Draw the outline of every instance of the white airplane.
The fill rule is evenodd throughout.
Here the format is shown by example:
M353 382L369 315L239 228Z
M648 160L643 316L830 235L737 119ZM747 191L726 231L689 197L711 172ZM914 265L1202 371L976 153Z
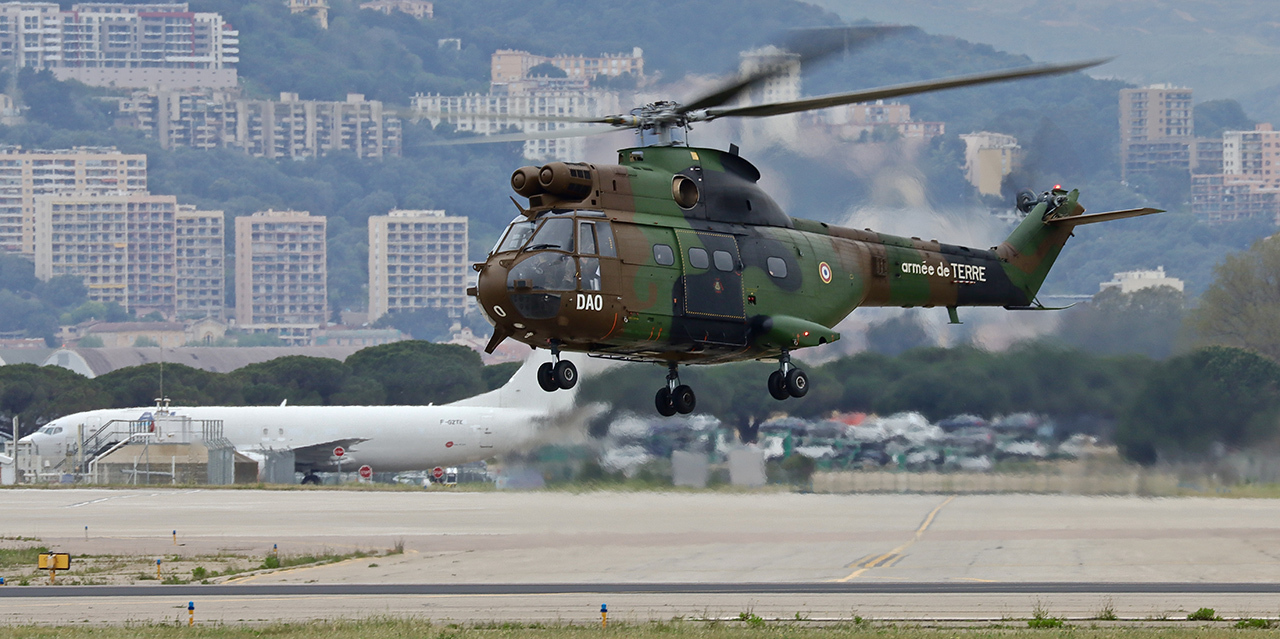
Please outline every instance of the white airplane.
M82 437L88 437L110 422L154 423L158 411L162 419L187 417L193 420L222 420L224 437L240 452L258 458L271 451L293 451L296 470L305 473L303 483L319 483L313 472L337 470L340 464L334 449L342 447L341 467L351 471L368 464L376 472L423 470L483 460L527 446L549 424L568 417L575 404L576 389L547 394L539 386L536 373L542 358L530 357L503 387L477 396L443 405L413 406L229 406L103 409L72 414L51 421L20 441L32 445L31 454L63 458ZM576 358L580 370L586 363L581 356L562 355L562 359Z

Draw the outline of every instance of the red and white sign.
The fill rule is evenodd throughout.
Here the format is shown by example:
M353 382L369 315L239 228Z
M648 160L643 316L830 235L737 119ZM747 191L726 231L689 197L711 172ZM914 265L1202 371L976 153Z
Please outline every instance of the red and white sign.
M432 471L432 476L437 479L441 479L444 475L444 469L440 467L435 467Z
M371 478L373 473L371 466L367 465L362 465L358 470L359 477L366 480Z
M334 448L333 453L334 456L340 458L344 456L346 451L342 446L338 446Z

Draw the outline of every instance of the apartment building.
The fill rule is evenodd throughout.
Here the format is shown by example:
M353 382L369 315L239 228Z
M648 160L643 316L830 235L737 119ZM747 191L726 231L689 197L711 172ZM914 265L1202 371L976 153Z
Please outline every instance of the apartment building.
M1121 89L1119 96L1121 165L1122 180L1135 173L1148 172L1162 167L1189 170L1193 162L1194 141L1192 89L1165 84L1158 84L1136 89Z
M79 3L64 12L57 3L33 2L0 2L0 64L49 69L61 80L73 79L94 86L131 87L233 87L237 86L238 34L218 13L191 12L187 3Z
M303 211L279 211L269 210L235 218L236 260L236 319L241 330L273 334L292 345L308 345L316 329L327 323L327 281L326 218Z
M865 141L872 138L878 129L892 129L903 138L911 140L926 140L945 134L945 122L914 121L911 116L910 105L880 101L854 104L801 114L801 120L810 125L822 126L834 135L846 140Z
M418 19L432 19L434 15L434 3L427 0L373 0L359 4L359 8L363 10L375 10L390 15L394 12L406 13Z
M444 309L453 317L461 317L467 305L466 292L468 270L468 219L463 216L447 216L443 210L394 210L383 216L371 216L368 221L369 235L369 322L375 321L384 314L424 308Z
M35 273L42 281L61 275L75 275L83 278L90 300L105 303L113 302L140 315L157 312L170 319L175 313L176 289L175 274L175 229L178 205L175 196L140 193L97 194L93 193L60 193L35 196Z
M65 150L41 150L25 151L13 146L0 148L0 250L33 255L35 251L35 196L60 193L109 194L122 192L145 193L147 189L146 155L140 154L124 154L112 148L79 147Z
M531 69L542 64L550 64L564 71L569 79L589 81L601 75L612 77L628 74L632 74L637 77L644 77L644 67L643 50L636 46L631 53L606 54L596 57L562 55L558 56L541 56L518 50L497 50L491 57L491 82L495 84L515 82L525 79Z
M223 211L199 211L192 205L179 205L175 216L175 305L177 319L195 319L208 317L220 320L224 318L225 294L225 220Z
M1000 195L1003 177L1010 174L1017 166L1021 156L1021 148L1016 137L992 132L978 132L959 136L966 144L965 161L966 178L983 195Z
M336 151L353 151L360 157L400 156L402 139L400 119L385 110L381 102L366 100L362 94L349 94L345 101L300 100L296 93L282 93L279 101L238 99L225 92L208 91L141 91L121 100L119 113L122 124L142 130L165 148L186 147L205 149L220 148L237 148L257 157L280 158L301 158L321 156Z
M415 95L411 105L435 126L444 121L452 123L458 131L471 131L485 135L513 131L551 131L582 126L563 122L543 122L501 117L506 115L521 116L560 116L597 117L620 112L619 99L616 92L582 88L568 89L521 86L518 92L495 91L488 94L466 94L461 96ZM531 161L572 160L580 159L585 153L585 141L579 137L528 140L524 142L523 156ZM491 117L478 116L469 114L485 114Z

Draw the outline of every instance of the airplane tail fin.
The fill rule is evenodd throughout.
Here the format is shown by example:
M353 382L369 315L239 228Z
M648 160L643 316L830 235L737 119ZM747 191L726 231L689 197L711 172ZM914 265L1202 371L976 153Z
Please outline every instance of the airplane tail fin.
M450 405L499 408L521 408L530 409L545 408L549 415L573 409L583 378L598 372L604 368L603 363L578 353L562 353L560 358L572 361L579 369L579 383L571 389L548 392L542 390L537 381L538 366L551 360L546 351L534 351L508 381L500 388L466 399L455 402Z
M1079 189L1066 192L1056 187L1037 202L1029 201L1031 205L1026 217L996 250L1011 281L1026 294L1027 299L1033 301L1066 242L1072 235L1076 226L1093 223L1140 216L1163 212L1159 209L1144 208L1085 215L1085 208L1078 203ZM1020 209L1024 203L1020 195Z

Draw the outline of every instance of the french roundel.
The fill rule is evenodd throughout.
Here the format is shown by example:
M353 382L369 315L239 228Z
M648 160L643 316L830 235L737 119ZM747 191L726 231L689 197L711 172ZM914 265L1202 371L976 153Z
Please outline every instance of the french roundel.
M819 275L823 282L829 284L832 280L832 270L828 263L822 261L819 265Z

